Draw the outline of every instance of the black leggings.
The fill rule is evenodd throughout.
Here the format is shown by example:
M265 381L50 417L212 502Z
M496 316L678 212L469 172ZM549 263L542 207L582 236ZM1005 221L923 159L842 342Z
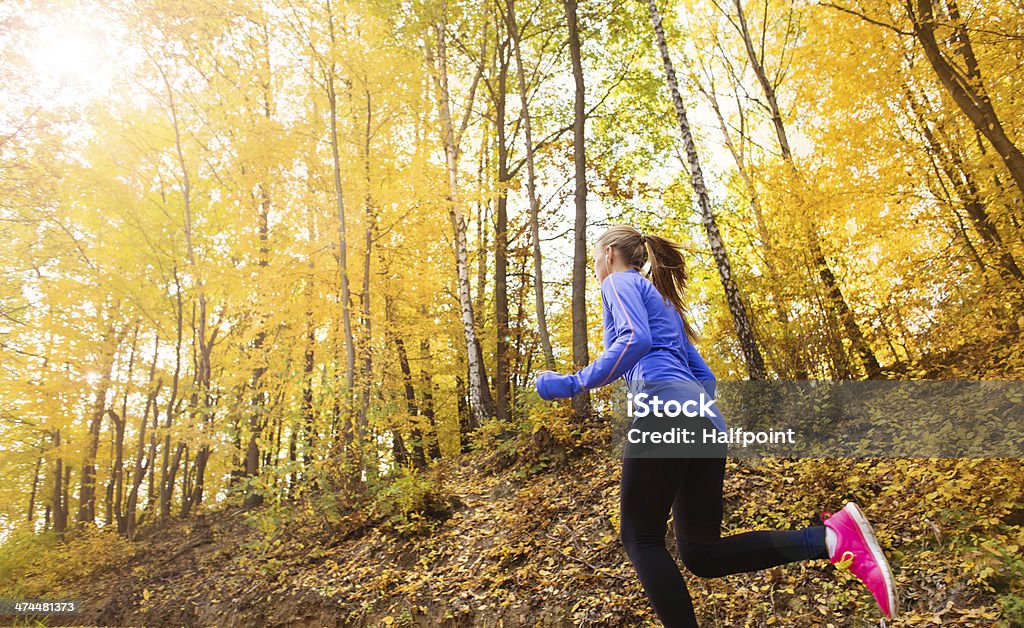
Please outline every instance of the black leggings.
M757 570L808 559L828 558L824 525L797 530L753 531L721 538L722 492L725 458L623 458L620 501L622 542L653 608L666 627L694 627L698 625L690 595L680 571L665 545L666 522L671 508L679 554L686 567L697 576L707 578Z

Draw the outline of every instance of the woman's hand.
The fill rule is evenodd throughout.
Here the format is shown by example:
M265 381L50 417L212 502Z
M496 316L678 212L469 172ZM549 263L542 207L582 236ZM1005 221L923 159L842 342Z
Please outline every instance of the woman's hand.
M546 395L547 389L544 383L546 378L552 376L557 376L556 372L549 370L543 370L536 374L534 380L534 385L540 397L547 401L554 399Z
M581 386L574 375L568 375L560 374L549 370L545 370L538 373L535 379L535 387L540 397L546 401L550 401L556 398L572 397L579 392Z

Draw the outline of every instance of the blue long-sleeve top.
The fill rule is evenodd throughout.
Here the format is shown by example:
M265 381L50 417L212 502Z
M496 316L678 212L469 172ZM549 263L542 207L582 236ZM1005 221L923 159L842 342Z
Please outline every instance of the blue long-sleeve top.
M609 274L601 283L604 330L604 351L596 360L573 375L573 393L606 385L625 375L628 382L659 382L685 380L699 382L711 398L715 396L716 378L686 334L681 314L661 294L652 282L635 269Z

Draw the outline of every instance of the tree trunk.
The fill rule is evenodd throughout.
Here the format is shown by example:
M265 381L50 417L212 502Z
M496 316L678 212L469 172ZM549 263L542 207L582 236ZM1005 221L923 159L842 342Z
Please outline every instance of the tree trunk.
M476 202L476 226L477 240L476 245L477 261L476 294L474 304L475 312L484 312L487 272L488 250L489 245L488 236L488 225L490 221L490 202L489 195L483 195ZM490 146L491 134L485 130L482 135L479 163L476 182L480 187L484 186L485 177L489 177L490 157Z
M568 39L574 83L574 165L575 189L574 250L571 299L573 360L574 372L583 368L589 364L589 350L586 308L586 280L590 265L588 260L586 234L587 218L587 194L585 136L586 111L585 104L585 87L582 67L581 48L576 0L563 0L568 29ZM592 415L592 409L589 391L584 390L572 399L573 413L575 422L584 422Z
M53 440L53 451L57 452L53 461L53 493L50 500L53 511L53 530L61 540L68 529L68 495L65 485L66 481L63 472L63 460L60 456L60 429L55 429L52 436Z
M934 156L972 222L976 230L998 261L1000 274L1009 282L1024 282L1024 275L991 220L981 197L976 183L953 148L939 141L929 124L922 107L918 102L909 86L905 84L904 90L926 144L927 150Z
M1009 171L1020 193L1024 195L1024 156L1008 136L986 92L975 61L973 69L968 58L968 75L963 74L943 53L939 46L935 32L936 26L932 0L917 0L916 12L912 0L905 0L905 7L912 22L915 36L920 43L928 60L942 84L950 94L957 105L969 119L977 131L984 135L996 150ZM967 32L961 25L955 29L955 35L963 47Z
M739 93L736 95L740 121L739 131L740 141L739 146L734 142L721 110L713 83L707 91L701 85L697 86L711 104L727 147L736 164L738 172L750 196L751 208L764 251L762 259L767 269L767 275L770 293L777 319L781 326L783 335L784 353L780 370L785 377L800 380L808 379L808 373L800 357L786 308L786 302L778 287L783 283L774 262L776 255L773 243L765 222L759 194L754 181L749 172L745 159L743 144L746 138L746 124Z
M881 368L873 352L870 348L847 303L839 285L821 249L818 228L812 216L809 230L810 250L820 278L825 286L831 309L836 314L853 346L869 379L876 379L881 373ZM775 87L768 78L762 60L754 49L741 0L733 0L738 14L738 25L750 62L765 95L783 158L795 172L789 140L778 103ZM845 351L840 348L839 353L845 357Z
M134 538L136 525L136 513L139 490L147 470L153 466L153 459L151 455L147 460L145 448L146 444L147 424L151 410L156 423L157 415L157 399L162 383L162 379L156 378L155 373L159 350L159 335L155 339L154 351L149 374L149 382L153 387L147 395L145 408L142 414L139 429L135 462L131 477L131 486L128 493L125 511L123 534L130 539Z
M528 105L528 96L525 69L522 58L520 33L515 13L515 0L506 0L506 20L511 38L516 61L516 72L525 140L527 175L527 189L530 207L530 227L533 264L533 279L538 333L544 357L546 369L554 371L556 367L546 319L546 309L544 299L542 260L540 245L539 216L540 203L537 193L531 118Z
M427 427L429 431L429 436L427 440L427 454L431 460L438 460L441 456L438 431L435 420L435 415L433 401L433 384L431 375L427 368L433 361L433 357L430 352L430 343L429 338L425 337L420 340L420 376L422 381L421 390L422 403L421 408L421 413L427 420Z
M115 355L127 330L126 326L119 332L115 331L112 322L105 332L101 344L102 355L100 364L101 376L95 395L89 428L86 455L82 468L78 514L77 523L94 522L95 516L96 479L95 462L98 450L102 421L106 411L106 395L110 385ZM116 306L112 311L111 319L117 310Z
M508 40L504 39L497 47L498 65L497 92L492 94L495 102L495 126L497 141L497 174L498 196L496 206L495 237L495 308L496 364L495 386L496 400L496 417L506 423L509 419L508 331L509 313L507 286L508 248L507 184L509 179L508 164L509 152L505 129L508 64Z
M31 525L34 519L34 514L35 504L40 475L40 470L42 465L43 453L45 450L45 444L40 446L40 454L37 459L34 469L32 485L27 513L27 523Z
M480 357L481 350L476 332L470 289L466 228L459 195L458 171L459 141L468 121L468 116L464 117L463 123L457 136L451 116L448 80L445 24L435 24L436 63L433 52L428 45L428 60L437 73L435 77L435 91L441 119L442 140L445 153L448 184L449 217L453 228L456 260L458 275L458 289L462 319L467 348L470 382L469 389L471 410L476 424L480 424L487 418L495 414L494 404L491 395L484 366ZM471 109L479 73L471 89L467 112Z
M418 470L426 467L426 461L423 435L417 424L417 418L420 413L416 401L410 365L405 347L404 340L396 333L392 332L402 374L407 414L413 425L412 429L413 463Z
M183 301L182 297L183 289L178 276L176 266L172 270L176 286L176 343L175 350L176 354L175 371L172 380L171 394L167 406L165 419L159 492L160 512L160 519L164 523L169 519L174 480L170 463L171 436L170 432L177 409L177 397L181 367L181 354L183 339ZM151 488L153 483L151 478Z
M692 187L697 196L702 218L734 323L750 380L766 380L765 365L741 296L732 276L731 265L712 210L699 159L688 121L686 110L679 91L675 71L670 56L661 18L654 0L648 0L651 21L655 32L679 126L688 159Z
M303 455L302 455L304 474L308 472L314 459L314 448L317 437L314 404L313 382L315 367L315 350L316 346L315 325L313 317L312 303L315 296L315 285L314 276L316 271L314 257L310 253L308 262L309 272L304 282L305 287L304 294L307 305L305 316L305 343L303 367L303 388L301 409L304 426ZM307 208L307 242L315 242L317 238L313 208Z
M252 396L250 401L249 440L247 445L244 475L250 479L259 475L260 452L259 439L266 428L267 418L268 394L264 389L263 379L268 367L269 357L263 346L266 341L266 318L261 312L257 314L256 326L259 330L254 340L251 354L256 357L257 363L252 372L251 378ZM272 178L266 168L255 166L261 174L257 186L257 197L253 199L257 212L259 248L257 264L257 277L260 282L268 276L267 269L269 265L269 216L272 205L269 186ZM264 79L261 83L259 108L254 116L269 124L272 120L273 104L269 77L271 73L270 52L270 35L265 21L260 30L261 37L259 50L254 52L259 73ZM249 509L263 503L263 497L249 484L242 508ZM258 298L257 303L264 304L264 298ZM257 285L257 295L261 291Z
M123 414L119 416L114 410L108 408L107 412L114 424L115 428L114 441L112 445L114 455L106 490L104 525L109 526L116 520L117 528L120 532L123 528L123 513L121 512L122 502L123 474L122 470L123 460L123 445L125 429L124 425Z
M468 453L471 448L471 443L469 437L470 432L472 431L470 426L471 418L470 412L466 400L466 387L462 377L456 375L455 379L456 387L457 406L459 421L460 449L461 453Z
M411 372L402 339L393 331L396 324L393 311L393 299L389 294L385 294L385 328L386 346L395 345L403 375L404 389L408 413L410 417L415 410L415 397L411 381ZM391 424L390 429L392 436L392 453L396 467L403 467L408 464L409 456L401 431L400 425Z
M339 419L345 459L341 461L349 479L358 477L357 464L352 455L356 447L352 397L354 392L355 356L354 339L351 318L351 303L347 265L347 244L344 199L341 181L341 172L337 120L336 65L333 57L325 67L327 92L330 114L330 140L332 153L333 179L336 208L338 219L338 247L340 282L340 295L346 355L346 374ZM328 1L328 23L332 54L335 49L336 42L331 5Z
M263 378L267 370L267 356L263 346L266 340L265 316L257 315L257 324L260 330L253 340L252 353L256 358L258 364L253 368L250 383L253 392L250 402L249 437L246 453L244 477L255 478L259 473L260 452L258 441L265 427L267 407L266 394L263 390ZM269 264L269 216L271 201L265 182L258 185L260 198L257 217L260 243L257 276L262 279L267 276L267 268ZM263 503L263 496L255 491L254 486L249 485L243 503L243 508L250 509Z
M178 112L170 79L158 64L157 69L161 73L168 100L168 106L173 126L177 164L180 169L184 215L184 233L191 278L195 283L198 305L198 327L197 331L198 347L194 347L198 372L194 374L195 391L191 398L191 409L200 413L200 428L202 433L209 437L212 431L212 420L210 416L210 364L211 354L218 330L216 326L208 339L207 334L207 304L204 279L200 272L196 258L190 173L186 163ZM201 499L206 459L209 454L209 445L203 445L197 458L197 475L193 500L197 502ZM162 515L165 519L170 509L169 497L173 487L173 476L171 486L163 487L169 499L163 505ZM191 502L186 495L186 500L183 506L183 514L187 515ZM168 432L166 444L170 445Z
M110 414L115 423L116 428L115 441L115 453L110 485L113 487L114 499L108 513L112 512L116 519L118 532L123 535L126 530L126 525L123 507L124 485L124 440L128 411L128 391L126 386L122 399L120 417L110 410ZM132 382L139 335L139 320L134 327L134 331L128 367L127 381ZM147 417L144 413L141 418L143 425Z
M182 465L183 473L181 495L182 493L180 516L183 518L187 516L191 508L190 502L192 497L192 481L194 470L190 465L190 449L187 444L184 449L184 460Z
M370 170L372 127L372 98L367 84L369 79L363 76L366 102L363 155L363 166L366 189L364 201L365 220L364 237L363 278L361 299L363 336L361 346L363 361L363 381L356 433L357 449L359 456L358 468L362 469L365 463L363 450L366 445L367 417L370 400L373 355L372 343L370 275L376 217L375 205L371 191L371 177Z
M64 515L65 519L69 516L71 476L73 467L73 465L67 464L64 468L63 495L63 502L65 505L64 509L65 509Z

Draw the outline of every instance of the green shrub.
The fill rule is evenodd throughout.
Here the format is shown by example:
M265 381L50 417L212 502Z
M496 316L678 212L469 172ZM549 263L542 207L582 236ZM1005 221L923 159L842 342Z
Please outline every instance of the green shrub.
M38 533L25 528L18 529L0 548L0 597L17 599L40 598L55 598L74 593L66 587L71 583L80 583L100 572L120 565L135 553L138 544L125 539L115 531L99 529L91 524L77 531L69 531L66 542L61 543L56 534L49 532Z
M447 519L452 513L457 500L444 494L440 481L415 472L411 472L396 478L390 483L381 488L373 497L369 510L370 516L389 529L401 536L412 536L431 531L441 522Z

